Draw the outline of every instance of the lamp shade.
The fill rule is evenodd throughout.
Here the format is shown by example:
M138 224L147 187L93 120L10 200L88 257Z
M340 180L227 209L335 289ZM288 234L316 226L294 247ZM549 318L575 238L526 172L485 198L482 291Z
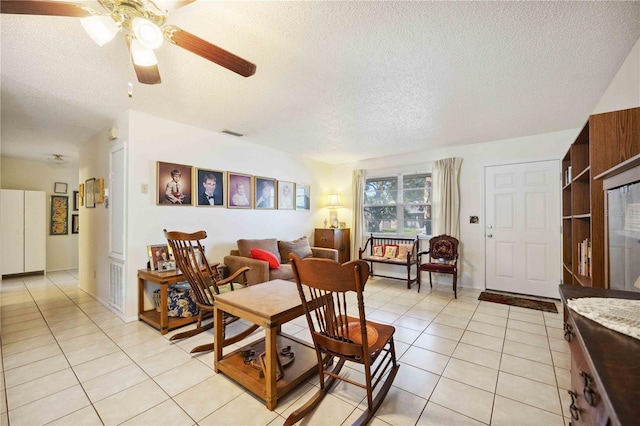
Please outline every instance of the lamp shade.
M163 39L162 32L159 27L147 19L137 17L132 20L132 28L136 38L146 49L156 49L162 45Z
M157 59L153 50L144 47L137 39L133 39L131 43L131 53L133 60L134 64L141 66L151 66L157 64Z
M329 197L327 207L330 208L335 208L342 207L342 202L341 204L340 196L337 194L330 194Z
M114 38L115 35L119 32L120 28L110 16L101 16L95 15L82 18L80 21L84 29L96 44L102 46Z

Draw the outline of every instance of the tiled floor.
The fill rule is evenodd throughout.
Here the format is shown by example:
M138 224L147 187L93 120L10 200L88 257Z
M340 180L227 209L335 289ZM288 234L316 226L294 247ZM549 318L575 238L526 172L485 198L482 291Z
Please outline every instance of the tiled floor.
M317 378L304 384L281 400L275 411L268 411L262 403L222 374L214 374L212 352L191 356L188 351L199 343L212 341L212 333L206 333L175 343L141 322L124 323L89 295L78 289L75 271L2 281L1 287L1 327L3 374L1 424L22 425L196 425L280 425L291 411L306 401L316 388ZM372 425L568 425L567 417L570 358L568 345L562 338L562 315L477 301L479 290L461 289L457 300L453 299L450 286L423 290L419 295L415 288L407 291L400 280L370 279L364 296L369 319L393 324L396 328L396 346L401 366L393 385ZM339 385L302 424L350 425L361 412L362 392L349 385ZM284 330L308 341L305 321L303 316L285 325Z

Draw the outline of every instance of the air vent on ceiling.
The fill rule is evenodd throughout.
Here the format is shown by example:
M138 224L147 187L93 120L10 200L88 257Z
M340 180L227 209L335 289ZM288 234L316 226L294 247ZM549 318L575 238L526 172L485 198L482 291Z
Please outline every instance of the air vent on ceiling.
M222 133L225 133L233 136L240 137L244 136L243 134L231 131L232 130L223 130Z

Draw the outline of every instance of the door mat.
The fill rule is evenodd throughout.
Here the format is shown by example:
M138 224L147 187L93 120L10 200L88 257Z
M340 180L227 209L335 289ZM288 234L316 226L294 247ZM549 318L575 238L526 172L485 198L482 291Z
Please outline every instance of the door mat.
M487 292L482 292L477 300L492 302L526 308L544 311L547 312L558 313L555 303L521 297L503 294Z

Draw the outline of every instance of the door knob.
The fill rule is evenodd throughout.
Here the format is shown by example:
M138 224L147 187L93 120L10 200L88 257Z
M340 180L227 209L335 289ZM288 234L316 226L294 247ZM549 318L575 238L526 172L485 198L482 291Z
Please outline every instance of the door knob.
M494 236L491 234L487 234L488 239L489 238L492 238Z

